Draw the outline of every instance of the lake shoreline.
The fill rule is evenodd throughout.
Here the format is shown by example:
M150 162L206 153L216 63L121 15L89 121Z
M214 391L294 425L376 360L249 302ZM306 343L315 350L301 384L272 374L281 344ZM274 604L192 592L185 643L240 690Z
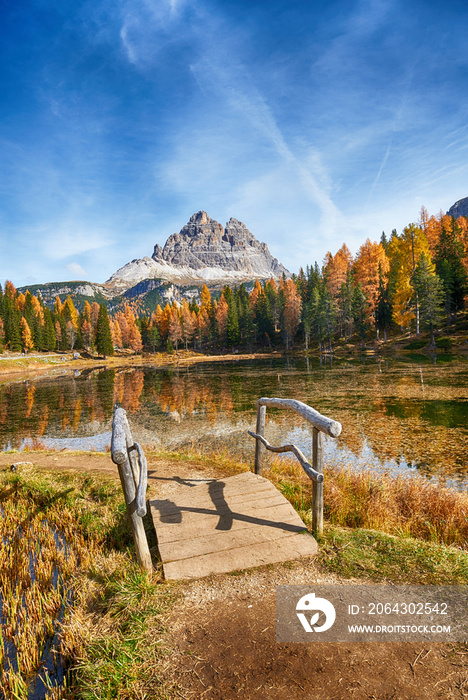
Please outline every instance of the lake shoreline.
M186 350L170 353L162 352L147 354L120 354L112 356L91 356L74 359L72 352L54 353L36 353L29 355L17 353L8 353L0 354L0 382L5 383L17 380L18 376L45 375L54 376L64 373L64 370L80 371L104 366L109 369L134 368L147 366L158 367L179 367L218 362L235 362L248 360L277 359L291 358L296 359L328 358L347 359L358 357L372 357L386 359L399 356L406 357L416 352L427 359L447 356L448 351L440 348L433 349L426 345L419 348L411 348L410 338L396 341L376 341L372 344L365 345L355 344L346 344L334 346L333 351L321 351L317 348L267 351L253 352L236 352L211 354ZM468 348L465 342L453 346L450 351L450 356L467 358Z
M118 355L102 357L97 356L88 358L82 357L73 360L73 353L49 353L29 355L14 354L0 355L0 379L6 383L11 375L13 381L18 375L47 374L53 375L62 374L64 370L78 370L91 369L104 366L109 369L126 367L135 368L144 366L163 367L179 367L203 363L222 362L235 362L241 360L275 359L283 357L282 352L231 353L211 355L184 350L174 354L162 353L139 355Z

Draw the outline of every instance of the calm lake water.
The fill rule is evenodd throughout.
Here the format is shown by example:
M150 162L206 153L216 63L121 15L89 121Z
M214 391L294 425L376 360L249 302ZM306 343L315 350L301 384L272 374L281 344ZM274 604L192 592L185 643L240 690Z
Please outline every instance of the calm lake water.
M207 452L223 451L253 462L254 440L247 435L247 429L255 429L255 402L260 396L296 398L343 424L343 433L337 440L325 438L325 462L344 467L409 474L419 473L458 488L468 487L468 362L466 358L452 360L440 355L436 364L422 355L398 360L380 361L368 358L345 361L284 359L210 363L178 369L154 368L111 370L104 367L51 379L42 378L0 386L0 442L2 449L23 448L30 443L59 448L103 450L109 444L113 406L116 401L126 408L135 439L141 442L174 450L197 448ZM310 455L311 431L301 418L291 412L269 409L266 436L273 445L292 441Z

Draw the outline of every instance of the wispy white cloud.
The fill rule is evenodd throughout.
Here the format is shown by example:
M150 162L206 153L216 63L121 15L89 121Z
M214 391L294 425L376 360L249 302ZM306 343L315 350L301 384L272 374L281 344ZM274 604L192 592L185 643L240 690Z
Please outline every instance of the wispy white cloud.
M66 265L66 269L72 274L72 279L86 279L87 273L84 269L78 262L73 262Z
M64 222L58 222L55 228L43 234L42 241L42 246L44 254L52 261L61 260L82 254L106 248L113 241L110 232L94 229L88 224L80 224L79 221L66 221Z
M287 142L269 106L257 87L251 84L251 80L244 67L231 60L221 65L206 58L190 67L197 77L197 81L210 91L214 91L228 104L228 109L240 114L247 125L271 147L289 172L293 170L301 183L304 195L319 208L324 228L335 227L340 218L340 213L330 195L331 184L325 170L318 152L313 153L308 161L298 156Z
M120 30L120 38L129 62L140 68L151 68L152 64L162 52L166 46L184 40L187 33L191 32L190 26L180 23L186 4L185 0L160 0L156 2L149 0L131 0L131 2L125 2L122 8L123 21Z

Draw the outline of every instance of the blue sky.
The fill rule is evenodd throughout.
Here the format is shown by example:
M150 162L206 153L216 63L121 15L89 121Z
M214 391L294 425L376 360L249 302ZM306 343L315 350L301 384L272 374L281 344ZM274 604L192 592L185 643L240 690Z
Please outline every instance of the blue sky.
M224 225L231 216L241 220L293 273L347 243L354 254L367 237L374 239L417 220L422 204L433 214L468 195L468 7L464 1L396 0L91 0L0 0L0 282L9 279L18 285L74 279L102 282L129 260L152 254L153 246L181 228L193 213L202 209Z

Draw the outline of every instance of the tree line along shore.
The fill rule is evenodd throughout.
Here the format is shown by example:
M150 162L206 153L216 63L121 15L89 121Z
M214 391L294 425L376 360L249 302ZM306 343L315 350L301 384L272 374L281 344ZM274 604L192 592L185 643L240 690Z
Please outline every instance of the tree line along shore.
M463 323L468 290L468 221L465 217L429 216L423 207L417 224L409 224L399 235L394 229L388 238L384 232L379 242L365 241L353 258L345 243L334 255L327 253L322 265L307 266L289 279L256 281L250 292L244 284L232 288L226 285L217 297L204 284L198 300L167 303L151 312L141 312L138 300L110 309L103 304L84 302L79 309L70 296L63 300L57 296L52 309L38 296L21 292L9 280L0 291L0 352L56 351L61 352L78 350L108 356L120 351L143 352L172 352L181 346L196 351L244 350L250 352L264 349L289 350L300 347L332 352L337 345L360 344L391 339L395 341L409 334L427 334L429 344L434 348L441 335L465 329Z

